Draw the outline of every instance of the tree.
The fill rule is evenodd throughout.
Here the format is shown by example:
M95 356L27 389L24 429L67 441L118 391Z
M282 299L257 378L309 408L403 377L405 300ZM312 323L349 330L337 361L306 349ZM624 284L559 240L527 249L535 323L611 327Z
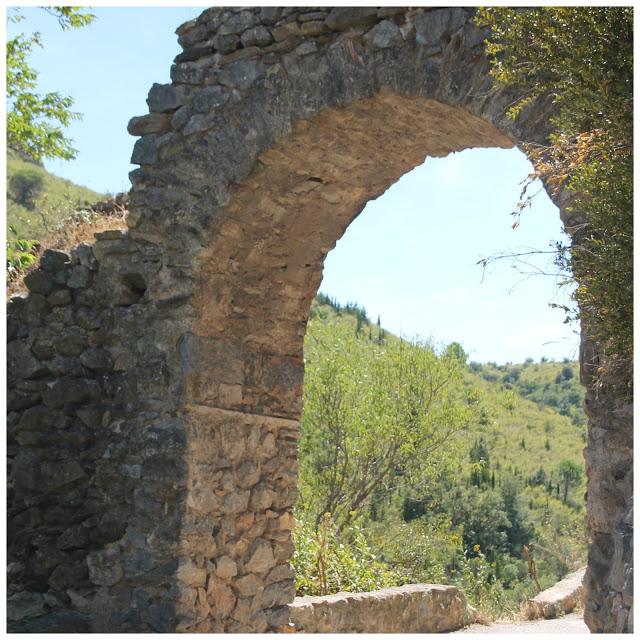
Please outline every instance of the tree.
M391 339L380 345L358 338L348 324L337 322L311 325L305 351L305 385L300 447L300 491L305 510L314 514L317 522L328 512L341 531L368 508L374 490L382 496L407 484L420 485L445 459L453 444L452 436L470 422L471 410L464 401L462 390L455 387L464 367L457 358L438 355L428 346Z
M625 394L631 394L633 335L633 7L540 7L526 10L492 7L478 11L478 22L491 28L492 36L486 48L492 63L492 74L499 84L511 87L518 96L507 114L515 118L525 106L538 98L549 98L557 109L552 121L556 130L548 145L523 145L535 168L523 192L539 177L553 194L565 188L573 195L568 209L582 214L584 221L575 228L571 247L558 247L557 264L563 268L571 268L578 284L575 294L586 335L596 344L600 361L594 377L601 386L611 380L614 389ZM531 195L518 204L518 214L530 203Z
M581 480L583 472L580 466L570 460L564 460L559 465L557 469L559 475L562 483L563 499L563 503L567 502L569 488L572 486L578 486Z
M19 34L7 42L6 66L7 96L7 146L35 161L39 161L44 158L58 157L64 159L72 159L77 154L64 134L62 129L73 120L80 118L80 114L71 111L73 99L55 92L42 95L36 92L38 72L28 64L28 57L35 46L42 46L40 34L36 32L30 35ZM56 17L62 29L78 28L89 24L96 16L76 7L44 7L46 11ZM10 19L14 22L20 22L24 17L18 12L14 12Z

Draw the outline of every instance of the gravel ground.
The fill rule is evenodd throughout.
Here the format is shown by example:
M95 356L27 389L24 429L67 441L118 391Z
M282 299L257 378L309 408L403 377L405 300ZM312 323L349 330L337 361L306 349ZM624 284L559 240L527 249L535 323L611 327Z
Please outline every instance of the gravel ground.
M560 618L549 620L539 620L516 622L500 622L485 626L486 625L475 624L454 633L476 633L481 634L504 633L518 634L523 633L558 634L573 633L578 633L587 634L589 631L582 618L582 612L568 614Z

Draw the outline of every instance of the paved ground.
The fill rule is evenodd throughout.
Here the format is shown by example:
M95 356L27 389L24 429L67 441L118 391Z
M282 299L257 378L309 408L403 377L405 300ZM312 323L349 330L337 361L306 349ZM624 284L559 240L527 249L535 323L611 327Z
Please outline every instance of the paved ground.
M578 633L587 634L589 631L582 618L582 612L577 613L572 613L556 619L550 620L537 620L529 621L496 623L488 626L476 624L470 626L463 630L453 633L509 633L514 634L527 633L558 634L571 633L569 634Z

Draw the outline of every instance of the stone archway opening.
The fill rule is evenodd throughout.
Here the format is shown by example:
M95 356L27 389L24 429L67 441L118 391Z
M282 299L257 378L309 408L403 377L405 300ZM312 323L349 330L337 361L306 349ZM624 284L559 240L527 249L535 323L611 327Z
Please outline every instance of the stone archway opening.
M425 237L425 228L421 227L418 229L411 227L413 232L407 233L407 217L401 214L408 214L408 211L397 212L394 206L395 202L402 201L396 193L396 200L389 199L385 201L389 204L376 207L376 214L372 211L365 210L358 219L358 222L352 220L352 225L347 229L343 237L345 239L349 238L349 243L345 246L341 246L339 241L338 245L333 251L337 253L342 252L343 259L339 261L341 266L340 275L341 279L348 278L348 274L344 271L352 266L356 270L362 279L363 284L371 277L374 281L380 278L384 272L384 266L378 270L375 263L380 262L385 265L383 245L385 248L389 244L397 244L404 248L405 252L415 251L416 244L420 244L420 239ZM423 217L431 222L431 231L438 234L439 228L440 216L448 214L456 219L458 225L460 225L459 230L460 234L469 233L475 233L467 227L471 225L472 215L478 216L477 210L482 211L482 203L477 200L469 201L470 209L473 208L473 214L469 211L461 211L455 207L445 213L444 211L437 209L433 210L429 205L435 199L437 188L430 184L428 189L425 187L421 193L417 188L414 180L411 194L414 198L413 205L420 212L420 216L416 215L413 219L419 217ZM423 295L427 295L432 292L428 284L419 281L429 280L434 277L445 284L440 285L445 288L448 281L453 283L453 278L447 276L447 271L453 266L453 262L465 260L471 264L475 261L469 259L478 256L474 253L470 255L469 251L463 255L463 251L452 249L449 263L445 258L438 262L438 266L436 271L431 271L425 270L419 273L410 273L405 264L407 271L403 271L402 267L394 269L393 275L397 277L399 273L406 273L408 278L413 284L417 296ZM340 304L335 305L330 300L327 306L323 307L325 315L330 307L334 305L334 309L338 316L342 316L345 318L351 318L351 333L353 333L353 326L360 326L344 307L345 303L358 304L362 307L363 303L362 297L359 297L358 286L358 276L350 280L351 288L348 294L344 294L347 288L341 289L342 295L335 298L336 303L342 303L342 311L340 311ZM371 239L375 241L377 239L375 235L366 236L366 226L369 220L373 224L372 217L376 217L378 222L388 233L380 243L373 246L367 245L367 251L358 252L358 260L364 260L364 265L349 264L344 257L345 253L351 250L359 251L357 250ZM319 320L317 320L317 332L314 338L311 342L306 342L306 348L311 347L316 360L314 369L318 367L317 361L323 359L317 352L322 350L318 345L318 339L323 340L328 340L327 345L327 351L334 349L338 341L337 335L335 336L336 342L331 342L331 335L324 332L319 327L325 325ZM320 437L318 432L324 432L327 439L336 434L330 429L323 430L319 422L323 419L319 417L314 424L314 419L307 416L307 423L303 418L301 426L302 435L305 436L305 423L308 429L312 429L316 437ZM531 244L531 241L524 232L514 233L511 229L511 225L507 213L510 209L500 209L503 215L501 223L513 234L521 237L516 241L512 240L508 241L512 243L516 242L520 244ZM365 527L365 533L367 526L376 526L376 516L371 516L371 521L368 515L364 515L364 511L368 511L368 507L372 504L368 499L362 508L358 522ZM481 268L477 265L475 277L468 275L466 283L471 288L483 289L481 288L486 285L481 284ZM500 165L498 164L497 172L493 176L485 178L489 182L488 191L492 188L499 192L500 186L500 181L504 181L504 177L500 174ZM498 231L496 219L487 219L480 233L489 237L494 231ZM318 508L322 503L320 505L313 503L312 508L316 508L316 510L307 514L301 504L297 504L297 513L303 512L305 516L313 515L309 522L318 521L315 517L319 513ZM375 547L375 553L381 553L387 555L386 560L390 560L389 554L385 554L384 536L380 537L380 532L378 531L377 547ZM389 230L389 224L383 225L381 220L393 220L393 225L401 228L404 224L405 233L399 233L395 234ZM361 330L360 337L363 343L371 342L371 332L367 327L366 322ZM301 548L308 553L309 523L305 522L304 535L304 541ZM449 336L447 342L454 340L459 340L463 342L463 345L471 345L465 339L468 335L464 333L458 333L453 337ZM576 434L576 438L578 445L572 447L571 455L575 460L577 455L581 459L582 444L580 444ZM389 502L385 503L379 496L372 498L375 503L376 499L380 505L387 504L387 511L402 519L402 516L398 516ZM532 355L526 352L519 360L519 356L508 356L509 364L513 363L524 362L526 356ZM457 240L449 235L443 234L439 241L446 244L454 243ZM468 310L473 309L474 318L476 313L482 314L482 309L476 308L472 304L458 305ZM472 161L469 161L467 155L467 169L471 171L480 170L476 163L475 167ZM542 293L536 300L539 305L543 307L548 302L548 298L544 298ZM557 220L554 231L555 233L558 226L557 210L549 201L551 211L545 212L555 214ZM330 286L327 288L320 289L332 299L334 296ZM508 286L512 287L519 278L514 274L509 280ZM412 333L400 332L392 329L397 335L401 335L406 338L415 335ZM528 440L529 450L521 452L524 457L528 456L532 457L530 442ZM518 187L518 182L514 181L513 185L514 189L514 202L517 197ZM312 458L319 464L323 461L326 465L326 459L319 456ZM486 355L483 361L501 359L493 354L487 358ZM365 291L371 296L370 300L377 298L372 295L371 289L365 285ZM461 448L460 458L466 459L469 452L465 449L463 453ZM373 323L373 342L376 343L376 334L378 330ZM333 275L332 284L339 286L339 278L334 277L336 269ZM314 490L315 484L306 484L307 492ZM506 336L506 329L513 330L513 326L509 327L506 322L502 325L505 330L504 336ZM332 325L335 320L333 312L329 310L330 321ZM558 313L558 317L553 319L558 321L559 327L562 323L562 315ZM317 574L318 568L313 568L311 562L308 566L309 570ZM432 161L437 165L439 161L428 158L425 164L428 166ZM527 478L529 473L528 464L524 464L525 474L523 475ZM550 238L544 236L544 244L538 245L543 249ZM437 316L437 311L433 311L427 315L433 319ZM501 152L513 159L513 154L505 150ZM385 200L386 194L383 194L376 204L378 204ZM482 239L480 236L472 236L477 239L479 248ZM395 254L402 263L401 255L402 249ZM374 324L377 311L369 318ZM492 451L491 457L492 469L495 462L498 458L494 459ZM344 536L341 541L348 545L348 536ZM440 336L436 333L434 339L440 344L444 345L439 341ZM410 243L410 237L418 239L418 243ZM486 306L491 307L494 300L487 300ZM573 353L571 360L575 360L577 355L577 348ZM345 494L344 499L348 501L349 492L345 488ZM466 153L473 157L475 150L470 150ZM376 256L375 259L367 260L366 255ZM383 289L388 294L392 295L389 290L383 284ZM526 320L524 317L520 317L520 322L524 325ZM407 313L411 307L408 303L404 310ZM308 439L306 443L307 448L312 445ZM426 582L435 581L422 578L422 581ZM371 311L368 305L364 305L367 311ZM536 462L539 463L542 459L535 457ZM397 190L398 184L394 183L393 188ZM551 292L552 286L550 278L549 289ZM580 550L582 554L584 554L584 545ZM522 177L527 174L526 166ZM420 496L419 490L415 495L416 498ZM477 360L476 357L471 356L470 360ZM416 516L408 516L407 521L411 519ZM513 205L513 202L508 202L506 206ZM500 320L496 318L496 323L500 325ZM508 468L504 463L504 473ZM318 412L318 407L316 402L315 411ZM357 375L358 371L353 371L353 375ZM491 429L487 428L487 437ZM424 494L428 496L428 487ZM389 485L388 478L384 485ZM540 354L537 354L536 360L540 358ZM509 304L505 299L505 307ZM326 553L330 554L332 552L328 549ZM387 277L387 287L390 279ZM544 449L542 449L541 454L544 455ZM462 479L460 479L460 486L462 486ZM520 154L523 160L525 155ZM506 248L507 245L503 245L502 249ZM514 441L515 447L519 444ZM461 440L460 447L464 446ZM548 351L544 356L550 355ZM319 582L314 586L319 587ZM307 583L304 588L309 588ZM358 230L354 233L354 227ZM561 436L558 442L561 442L562 438ZM549 471L552 465L548 465ZM385 489L382 489L382 493L385 493ZM309 492L305 496L309 498ZM474 232L478 233L477 227ZM506 286L504 293L506 297ZM379 302L380 298L378 295L377 299ZM498 471L493 472L500 475ZM486 198L491 196L483 195ZM518 442L521 436L518 435ZM541 465L537 464L536 469ZM584 555L581 556L584 562ZM339 459L344 460L344 456ZM298 606L303 606L301 602ZM466 250L470 249L467 245ZM460 281L456 282L459 286ZM568 356L569 351L565 352ZM531 473L535 472L532 468ZM422 175L427 174L424 171ZM563 359L559 357L558 361ZM305 389L307 384L305 380ZM524 432L524 423L522 426ZM344 509L341 515L344 515ZM341 533L344 535L344 529ZM384 318L385 312L382 313ZM380 249L380 253L376 252ZM485 355L487 351L485 347ZM353 436L357 440L357 436ZM302 453L301 455L301 463L302 461ZM545 560L543 557L543 565ZM573 568L577 568L574 564ZM333 255L330 252L329 256ZM480 363L475 362L476 365ZM366 241L363 237L366 237Z

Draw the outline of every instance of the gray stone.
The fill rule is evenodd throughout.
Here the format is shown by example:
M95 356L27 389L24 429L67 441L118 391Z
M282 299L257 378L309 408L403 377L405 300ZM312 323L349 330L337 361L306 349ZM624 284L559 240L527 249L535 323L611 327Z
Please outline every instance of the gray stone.
M260 10L260 22L267 25L274 24L278 20L280 16L282 11L282 7L262 7Z
M171 123L174 129L178 130L182 128L188 121L190 117L190 111L188 106L184 105L177 110L172 117Z
M293 601L295 596L295 585L289 578L286 581L278 582L266 587L262 596L262 606L266 608L270 608L275 606L279 606L287 604Z
M197 85L203 82L205 73L204 67L194 62L189 62L185 63L172 65L170 72L170 77L173 82L184 84L190 84ZM175 125L172 118L172 124L175 129ZM179 110L185 107L180 107Z
M57 337L52 342L54 347L59 354L67 356L78 356L88 347L88 338L85 332L81 329L77 327L71 327L66 329Z
M70 460L60 463L45 462L42 466L41 471L41 478L46 482L48 489L53 490L58 489L72 483L87 477L83 468L74 460Z
M122 554L121 561L125 577L130 578L146 573L152 569L154 565L151 555L148 550L140 549L136 549Z
M331 30L338 31L342 31L346 29L364 24L375 22L377 17L377 8L373 7L333 7L325 20L326 24Z
M27 274L24 278L24 283L31 292L41 294L46 296L51 292L54 286L54 282L51 274L39 269L37 269Z
M314 40L310 40L302 43L297 47L295 48L294 53L299 56L304 56L313 53L317 52L317 44Z
M52 359L55 355L55 351L53 348L52 344L48 339L44 339L42 340L38 340L32 345L31 350L34 355L40 360L48 360Z
M246 47L255 46L265 46L271 43L273 40L271 33L265 26L256 26L242 33L241 38L242 45Z
M193 101L193 111L200 113L207 113L226 104L229 98L229 94L222 86L212 86L201 89L196 95Z
M328 11L313 11L306 13L301 13L298 17L298 21L302 23L312 21L324 21L327 15Z
M158 140L160 136L157 134L149 134L142 137L135 143L130 163L142 165L156 163L158 159Z
M105 349L96 347L92 347L83 352L80 356L80 360L84 366L92 370L99 371L108 371L114 368L114 360L111 354Z
M71 269L67 282L68 287L75 289L85 288L89 285L91 276L89 269L86 267L78 264Z
M127 126L127 130L130 135L137 136L141 136L152 133L164 133L172 129L170 113L151 113L139 117L135 117L130 120Z
M34 357L27 343L20 340L14 340L7 345L7 370L10 377L20 374L19 375L27 380L39 378L47 373L47 367Z
M47 300L49 304L53 307L62 306L66 306L71 304L72 299L71 292L67 289L61 289L54 291L48 296Z
M184 87L180 86L175 86L168 84L162 84L154 83L149 93L147 99L147 103L151 112L165 113L174 111L184 104L186 97L186 91Z
M208 34L208 28L204 25L199 25L188 29L183 30L179 35L178 40L179 45L185 49L206 38Z
M238 34L242 33L254 25L256 21L256 17L255 14L249 11L243 11L232 15L220 26L219 31L220 35Z
M28 618L38 617L46 612L45 603L43 594L23 591L10 596L7 600L7 620L12 621L19 621Z
M119 551L115 548L109 548L93 552L87 555L86 562L88 567L90 581L97 585L104 586L112 586L118 583L123 577L123 570Z
M80 243L72 250L72 254L79 262L83 266L92 271L96 269L98 265L98 263L94 255L92 246L85 243Z
M257 60L252 59L248 60L241 60L230 64L226 66L220 71L219 78L221 84L242 90L247 90L258 80L264 77L265 70L263 63Z
M234 52L237 48L240 42L240 36L233 34L226 34L217 33L213 40L213 47L221 54L228 54Z
M378 48L386 48L401 45L404 41L400 28L392 22L388 20L384 20L375 26L362 37L371 46Z
M61 270L69 262L70 258L69 254L65 252L50 249L46 249L41 256L39 265L41 269L51 272L55 272Z
M429 47L439 45L443 37L451 34L463 25L466 19L466 14L461 8L448 8L422 12L418 14L415 19L416 41L421 45Z

